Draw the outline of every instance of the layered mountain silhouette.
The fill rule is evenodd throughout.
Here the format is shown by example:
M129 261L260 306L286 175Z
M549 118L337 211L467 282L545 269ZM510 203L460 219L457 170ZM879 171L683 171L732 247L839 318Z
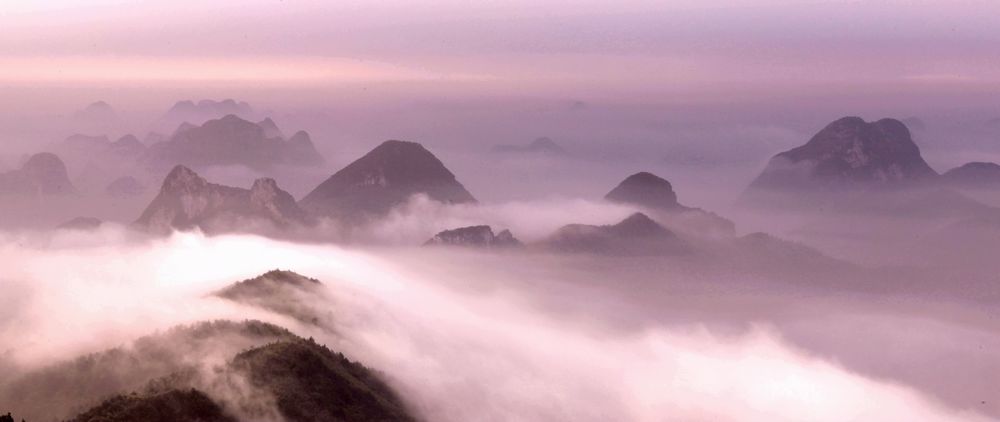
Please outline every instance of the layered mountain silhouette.
M151 145L147 158L149 162L155 166L182 164L198 168L213 165L242 165L253 168L265 168L276 165L320 165L325 161L315 148L308 134L301 130L286 141L270 118L258 124L230 114L221 118L207 121L199 126L190 125L178 127L169 140Z
M99 100L89 104L83 108L74 113L75 118L79 119L102 122L106 122L119 119L117 113L111 105L104 101Z
M539 244L542 248L560 252L605 254L606 255L626 255L633 256L675 254L688 252L689 248L685 241L643 213L634 213L617 224L600 226L580 224L571 224L562 227Z
M106 194L112 197L119 198L129 198L139 196L146 192L146 188L143 184L133 177L129 176L124 176L114 180L106 186L105 191Z
M733 222L710 212L697 208L688 207L680 204L670 182L654 174L647 172L640 172L629 176L613 189L605 195L605 199L611 202L636 206L646 211L654 214L672 228L697 234L708 234L731 235L735 232L735 226Z
M405 202L414 195L423 194L436 201L447 203L471 203L476 201L473 197L437 157L419 143L391 140L385 142L333 175L314 189L300 201L302 207L318 215L328 216L348 221L362 221L384 216L394 207Z
M771 159L761 174L751 183L749 191L778 191L801 190L814 192L818 190L850 190L918 185L935 179L939 176L923 159L906 126L900 121L893 119L884 119L873 122L866 122L858 117L845 117L831 123L811 138L806 144L778 154Z
M254 110L247 102L230 99L226 99L219 101L206 99L198 101L185 100L176 102L155 124L158 130L170 130L186 122L195 125L200 125L209 120L218 119L227 115L235 115L249 120L254 117Z
M311 225L311 219L296 203L292 196L279 188L273 179L262 178L255 181L250 189L245 189L210 183L189 168L178 165L165 178L159 193L133 225L152 232L167 233L173 230L188 230L198 228L205 232L242 231L258 228L286 228L297 225Z
M66 138L57 148L61 151L69 154L80 155L100 159L105 157L116 158L136 158L142 156L148 148L133 135L127 134L112 142L106 135L95 135L75 134Z
M62 160L57 155L50 153L39 153L31 156L25 161L19 169L0 174L0 195L63 195L75 192L75 188L69 179L66 167Z
M987 188L1000 188L1000 165L990 162L970 162L956 168L949 170L942 174L941 180L947 185L958 187Z
M91 131L97 133L107 133L111 131L119 130L122 124L122 119L111 105L104 101L96 101L73 113L70 123L77 130Z
M567 151L557 144L551 138L545 137L540 137L530 143L525 145L509 144L503 144L494 146L492 151L498 153L540 154L554 156L562 156L567 154Z
M425 245L474 247L477 248L509 248L522 246L522 243L514 237L510 231L505 229L495 234L490 226L486 225L479 225L457 228L440 232L426 242Z

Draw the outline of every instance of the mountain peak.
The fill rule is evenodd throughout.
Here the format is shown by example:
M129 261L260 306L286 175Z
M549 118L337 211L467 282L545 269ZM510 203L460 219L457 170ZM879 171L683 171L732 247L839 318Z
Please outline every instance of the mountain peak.
M376 217L386 214L393 207L406 201L415 194L425 194L433 200L446 203L459 203L476 202L472 196L439 159L419 143L395 140L384 142L362 157L337 172L308 194L301 202L306 208L320 214L352 219Z
M641 237L669 235L671 233L665 228L642 212L637 212L630 215L618 223L608 227L610 232L620 237Z
M239 231L247 228L246 220L270 222L275 228L283 228L294 225L309 225L313 221L296 203L290 194L280 189L275 181L267 178L257 179L249 190L210 183L192 170L179 164L165 178L161 190L134 224L152 231L165 233L175 229L185 230L197 227L205 231Z
M919 148L913 141L909 130L900 120L888 118L869 123L859 117L850 116L839 119L829 124L810 139L806 144L778 154L772 158L763 172L750 186L754 189L797 189L826 188L851 189L868 185L893 186L936 178L937 174L922 158Z
M177 165L168 173L164 180L161 188L161 192L169 193L192 192L202 189L208 185L207 180L202 177L188 167L181 165Z
M677 200L677 196L669 181L649 172L639 172L629 176L605 196L608 201L634 204L653 209L676 209L681 207Z
M1000 188L1000 165L990 162L970 162L958 167L947 171L941 176L944 182L952 185L961 186L987 188Z
M32 155L16 170L0 173L0 195L7 194L23 194L32 195L36 194L53 195L68 194L76 191L69 179L67 170L63 161L55 154L45 152Z

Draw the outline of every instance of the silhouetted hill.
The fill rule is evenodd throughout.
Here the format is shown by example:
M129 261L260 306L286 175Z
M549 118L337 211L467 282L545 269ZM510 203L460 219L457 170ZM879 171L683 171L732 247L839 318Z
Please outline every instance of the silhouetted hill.
M1000 165L989 162L971 162L947 171L942 176L942 181L950 186L961 187L990 188L1000 188Z
M673 233L642 213L634 213L617 224L600 226L579 224L571 224L562 227L539 244L542 248L562 252L579 252L612 255L658 255L683 253L689 251L688 245Z
M385 142L339 171L318 186L299 202L304 208L318 215L324 215L350 221L361 221L383 216L396 206L406 201L415 194L426 194L430 199L446 203L466 203L475 202L474 198L445 166L430 152L418 143L392 140Z
M19 169L0 174L0 195L62 195L74 193L75 189L69 179L66 167L62 160L53 153L39 153L31 156Z
M898 120L884 119L874 122L867 122L857 117L846 117L829 124L809 140L805 145L780 153L773 157L760 175L751 184L747 194L760 190L801 190L814 192L824 190L849 190L906 186L923 183L936 179L938 175L923 159L906 126Z
M652 209L673 210L678 210L686 208L679 204L675 193L671 184L666 180L648 172L640 172L629 176L616 187L605 195L605 199L614 202L634 204Z
M735 233L735 226L733 222L710 212L697 208L688 207L680 204L671 184L666 180L654 174L647 172L640 172L629 176L607 194L604 199L612 202L637 206L645 211L656 214L659 219L673 229L700 235L731 235Z

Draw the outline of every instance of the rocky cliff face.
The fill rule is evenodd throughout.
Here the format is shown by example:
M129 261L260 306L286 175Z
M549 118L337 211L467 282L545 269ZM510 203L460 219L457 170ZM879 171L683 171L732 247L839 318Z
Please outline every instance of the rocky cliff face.
M277 187L273 179L258 179L249 190L210 183L193 171L183 166L176 166L166 177L159 193L134 224L147 230L163 233L173 230L187 230L198 228L206 232L251 230L262 223L275 228L287 228L294 225L307 225L311 223L309 216L298 207L291 195Z
M425 194L433 200L448 203L465 203L476 202L472 196L439 159L418 143L401 141L386 141L367 154L331 176L299 202L304 208L318 215L325 215L348 221L362 221L383 216L396 206L406 201L415 194Z
M514 237L510 231L505 229L495 234L490 226L483 225L458 228L440 232L426 242L425 245L457 246L481 248L505 248L518 247L522 246L521 242Z
M53 153L38 153L30 157L19 169L0 174L0 195L62 195L74 193L75 189L69 179L66 167L62 160Z
M853 190L880 187L911 186L936 179L938 175L923 159L906 126L896 119L884 119L869 123L858 117L846 117L829 124L804 145L778 154L772 158L765 169L750 185L750 190L775 190L779 191L796 190Z

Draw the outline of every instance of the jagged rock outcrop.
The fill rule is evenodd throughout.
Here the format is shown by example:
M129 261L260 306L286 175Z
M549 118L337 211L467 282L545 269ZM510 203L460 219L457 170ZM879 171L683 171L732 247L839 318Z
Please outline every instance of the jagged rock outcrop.
M688 207L680 204L670 182L654 174L647 172L640 172L629 176L607 194L604 199L612 202L637 206L648 212L653 213L662 221L673 229L700 235L731 235L735 233L735 226L733 222L710 212L697 208Z
M457 228L440 232L426 242L425 245L474 247L479 248L510 248L523 246L521 242L515 238L509 230L505 229L495 234L490 226L486 225L479 225Z
M942 182L950 186L958 187L981 188L1000 188L1000 165L990 162L971 162L947 171L941 176Z
M69 179L66 167L62 160L53 153L39 153L31 156L19 169L0 174L0 195L62 195L74 193L75 189Z
M231 114L218 119L210 120L199 126L182 126L177 129L169 140L152 145L147 155L147 160L154 165L173 165L178 163L196 167L215 165L242 165L254 168L265 168L276 165L315 165L324 162L305 132L297 133L293 140L286 141L281 136L270 136L269 132L281 133L270 119L264 121L265 127Z
M123 176L109 183L105 189L105 193L110 196L117 198L130 198L142 195L145 191L146 187L136 179L130 176Z
M502 153L523 153L540 154L552 156L562 156L567 154L567 151L557 144L551 138L545 137L540 137L530 143L525 145L507 144L497 145L492 148L493 152Z
M280 189L273 179L257 179L249 190L210 183L189 168L177 165L165 178L159 193L133 225L153 232L166 233L175 230L187 230L198 228L206 232L239 231L252 231L263 223L268 228L287 228L297 225L308 225L312 223L311 219L296 203L290 194Z
M433 200L448 203L471 203L476 201L441 161L419 143L391 140L383 143L364 156L340 170L318 186L300 201L302 207L318 215L329 216L347 221L363 221L384 216L394 207L406 201L413 195L424 194Z
M747 194L752 194L758 191L788 191L801 190L813 192L824 190L851 190L919 185L936 179L938 175L923 159L906 126L896 119L884 119L873 122L866 122L858 117L845 117L830 124L810 139L805 145L780 153L773 157L760 175L751 184Z
M600 226L580 224L571 224L562 227L539 244L542 248L559 252L590 253L612 255L659 255L684 253L690 251L687 243L670 231L644 214L636 212L617 224Z

